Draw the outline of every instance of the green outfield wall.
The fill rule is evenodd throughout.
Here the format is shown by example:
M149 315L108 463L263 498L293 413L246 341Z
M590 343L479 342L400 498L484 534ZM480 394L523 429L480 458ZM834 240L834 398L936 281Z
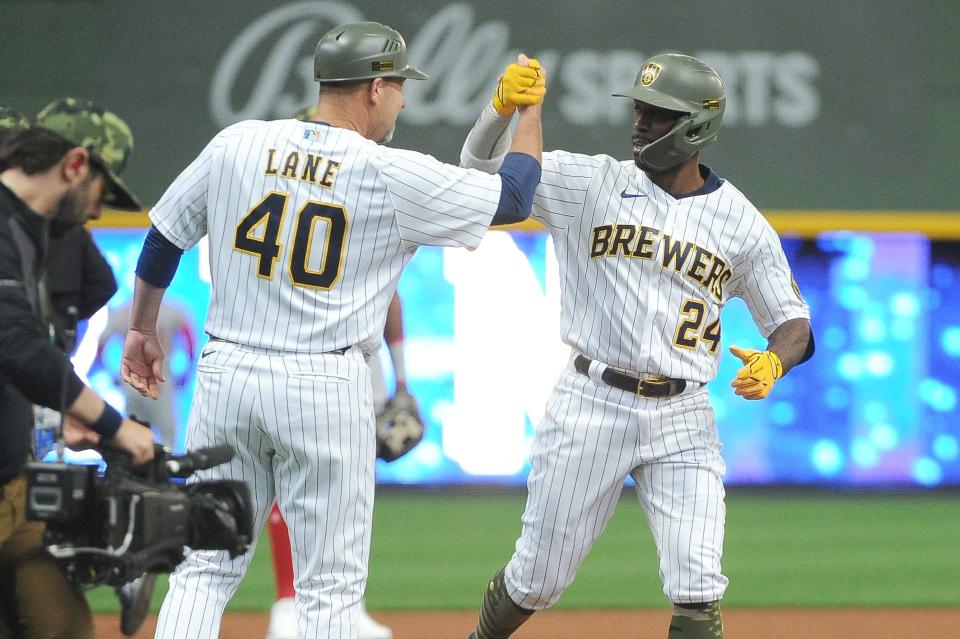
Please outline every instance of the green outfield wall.
M116 111L133 126L137 146L128 170L129 182L149 204L219 129L241 119L285 117L315 99L311 54L318 36L337 24L366 18L391 24L407 36L412 61L432 76L426 83L408 83L407 105L394 143L456 162L462 139L489 93L498 70L520 50L539 56L551 76L543 123L547 147L629 157L629 103L608 94L630 85L643 57L665 51L682 51L702 57L718 69L728 88L728 107L719 143L705 153L705 161L747 193L762 209L960 210L957 151L960 140L960 56L955 45L960 3L947 0L904 2L898 0L682 2L484 0L465 2L263 2L259 0L77 0L0 0L0 103L30 113L64 94L93 99Z

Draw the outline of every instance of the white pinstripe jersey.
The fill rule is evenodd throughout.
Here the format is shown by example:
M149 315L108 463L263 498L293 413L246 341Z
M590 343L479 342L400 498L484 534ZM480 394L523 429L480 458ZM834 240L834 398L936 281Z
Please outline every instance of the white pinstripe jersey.
M720 352L720 312L728 299L740 296L746 303L762 335L766 338L782 322L795 318L809 318L809 310L799 293L775 231L745 196L726 180L713 192L676 199L656 185L631 161L619 161L609 157L555 151L544 153L542 179L535 196L532 217L544 223L554 238L561 277L561 331L566 342L589 357L629 371L669 376L707 383L716 376Z
M352 131L309 121L244 121L221 131L177 178L150 213L150 220L170 242L187 250L209 233L212 294L205 329L210 335L236 343L285 351L324 352L381 339L387 307L402 269L420 244L477 247L498 205L501 185L500 177L441 163L420 153L383 147Z

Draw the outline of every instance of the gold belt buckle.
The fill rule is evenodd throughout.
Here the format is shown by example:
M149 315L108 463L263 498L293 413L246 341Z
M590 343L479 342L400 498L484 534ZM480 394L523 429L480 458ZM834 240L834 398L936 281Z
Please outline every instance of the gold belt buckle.
M665 385L669 386L670 382L669 380L657 378L647 378L638 380L637 389L637 394L646 397L652 396L643 391L644 385L650 386Z

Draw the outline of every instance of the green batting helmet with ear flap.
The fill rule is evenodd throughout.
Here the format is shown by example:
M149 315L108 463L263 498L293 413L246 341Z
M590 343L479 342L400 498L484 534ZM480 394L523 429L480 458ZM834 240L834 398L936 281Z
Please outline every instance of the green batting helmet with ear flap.
M682 113L670 131L659 139L646 145L640 152L637 161L642 169L655 173L668 172L714 141L718 135L725 106L725 94L723 84L717 72L698 58L680 54L661 54L648 59L637 76L634 86L613 96L625 97L666 109Z
M376 22L360 22L339 26L327 32L317 43L314 58L314 79L321 83L341 83L367 80L379 77L425 80L428 76L408 63L406 43L403 38L396 30Z

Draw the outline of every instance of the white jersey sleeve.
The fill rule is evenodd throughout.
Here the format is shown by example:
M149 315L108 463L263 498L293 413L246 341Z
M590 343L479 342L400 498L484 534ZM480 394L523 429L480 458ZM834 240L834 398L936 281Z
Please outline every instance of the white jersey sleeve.
M208 256L212 285L205 330L212 338L279 351L324 353L358 345L362 348L382 336L387 308L402 270L419 245L477 246L496 212L501 190L500 177L444 164L421 153L387 148L348 129L290 119L273 121L244 121L225 128L176 180L150 214L152 221L172 243L187 250L207 234L210 248Z
M394 208L400 235L407 250L412 250L421 245L438 245L476 248L490 224L498 206L502 185L500 176L446 164L430 156L412 151L386 148L379 176L385 185Z
M149 213L149 217L154 226L172 243L183 250L191 249L207 232L207 219L208 191L214 152L217 145L217 138L213 139L190 165L188 165L167 189L162 197Z
M742 247L747 250L743 255L741 263L732 265L734 275L730 284L730 294L744 300L761 334L766 338L781 324L792 319L802 318L809 319L810 315L808 306L801 296L777 234L763 216L757 210L755 221L758 230L754 245Z
M561 230L567 227L572 220L583 213L589 187L596 173L611 165L610 159L606 156L591 156L559 150L543 153L541 165L542 171L541 180L535 192L531 217L551 229ZM467 137L461 150L460 165L488 173L493 173L499 169L507 153L511 138L510 119L499 116L488 102Z
M541 181L536 190L531 217L544 224L549 229L561 230L569 226L572 220L581 215L584 210L588 189L597 172L610 164L605 156L590 156L558 150L543 153L542 174Z
M460 166L476 169L491 174L497 172L509 150L512 138L511 126L513 118L500 116L493 107L492 103L488 102L482 110L472 129L468 134L461 149Z

